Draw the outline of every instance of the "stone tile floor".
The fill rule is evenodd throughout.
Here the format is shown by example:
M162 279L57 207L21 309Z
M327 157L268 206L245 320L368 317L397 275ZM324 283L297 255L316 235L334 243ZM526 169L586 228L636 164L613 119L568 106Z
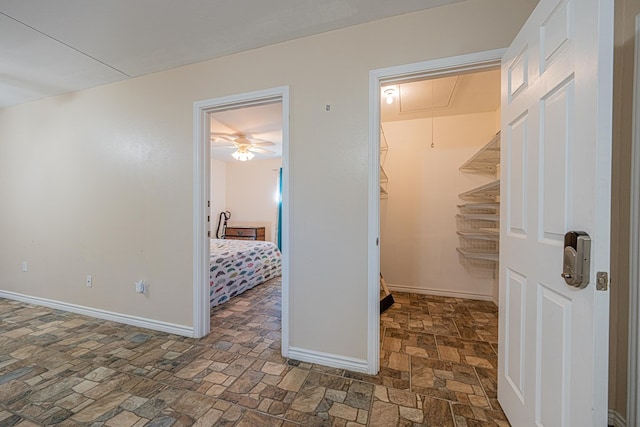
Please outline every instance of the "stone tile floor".
M73 426L298 426L509 426L496 400L496 372L497 310L492 303L446 298L394 293L396 304L381 316L381 373L371 376L285 359L280 356L280 281L276 279L256 288L212 311L212 333L204 339L196 340L7 300L0 299L0 427L50 425Z

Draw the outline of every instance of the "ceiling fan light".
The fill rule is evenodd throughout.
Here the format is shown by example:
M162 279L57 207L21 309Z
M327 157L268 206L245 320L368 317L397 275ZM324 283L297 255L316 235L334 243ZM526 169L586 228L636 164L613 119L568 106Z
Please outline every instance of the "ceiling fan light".
M235 151L235 152L231 154L236 160L243 161L247 161L252 159L255 155L247 150L242 150L242 151L239 149Z

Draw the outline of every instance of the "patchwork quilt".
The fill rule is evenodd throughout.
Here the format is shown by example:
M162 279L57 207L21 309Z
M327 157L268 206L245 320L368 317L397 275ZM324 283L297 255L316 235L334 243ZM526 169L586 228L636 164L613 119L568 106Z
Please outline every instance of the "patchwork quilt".
M227 301L231 298L244 292L272 278L280 276L282 270L281 253L273 242L241 240L211 239L210 246L210 306L214 307Z

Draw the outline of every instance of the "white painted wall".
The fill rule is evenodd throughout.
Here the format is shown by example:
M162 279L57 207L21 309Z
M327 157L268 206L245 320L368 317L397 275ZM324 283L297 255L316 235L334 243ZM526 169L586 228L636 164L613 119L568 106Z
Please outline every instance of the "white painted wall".
M226 162L218 160L212 158L210 166L211 181L210 190L211 194L210 198L211 202L210 211L210 223L211 237L215 237L219 213L226 210Z
M389 177L388 188L388 198L381 201L381 271L392 288L415 293L433 293L489 299L493 299L494 266L463 263L455 248L459 246L456 217L459 212L457 205L463 202L458 198L458 194L495 179L484 175L462 173L457 169L490 140L496 134L495 113L490 112L433 118L435 148L431 148L432 118L389 122L383 124L389 148L383 165Z
M282 164L281 159L254 159L246 162L232 161L226 163L226 209L231 212L231 219L227 225L248 226L265 226L265 240L276 242L276 231L278 207L278 171Z
M367 308L368 87L369 70L506 47L532 9L531 2L520 0L469 0L412 14L408 14L241 53L57 97L0 110L0 290L4 290L186 326L193 325L193 203L194 191L193 102L288 84L291 96L290 111L290 347L361 360L367 359ZM148 295L134 294L134 280L146 279L150 285ZM93 274L95 286L86 289L84 282L86 274ZM29 261L29 273L21 272L21 261Z

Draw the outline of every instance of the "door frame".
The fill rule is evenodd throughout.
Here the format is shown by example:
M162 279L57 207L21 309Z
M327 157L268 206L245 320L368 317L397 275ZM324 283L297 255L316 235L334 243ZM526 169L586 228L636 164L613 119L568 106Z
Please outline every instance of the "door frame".
M630 255L629 260L630 264L629 279L629 323L627 404L627 411L626 418L628 426L636 426L640 421L640 391L638 379L640 372L640 318L639 314L640 306L640 182L640 121L637 116L640 112L640 14L635 18L635 45L633 105L631 183L630 193L631 199L630 226Z
M380 298L379 294L380 256L379 238L380 230L379 166L380 162L380 109L381 85L416 79L433 78L478 71L500 67L502 58L507 49L496 49L451 57L442 58L415 63L372 70L369 73L369 163L368 192L368 317L367 339L368 345L367 351L368 369L369 374L377 374L379 370L380 354Z
M282 102L282 223L278 225L282 230L282 290L281 347L283 356L287 357L289 341L289 203L289 85L273 88L215 98L194 102L193 109L194 179L193 258L193 338L205 337L210 331L209 279L208 275L209 269L209 210L208 203L210 199L210 113L235 108L249 107L274 102Z

